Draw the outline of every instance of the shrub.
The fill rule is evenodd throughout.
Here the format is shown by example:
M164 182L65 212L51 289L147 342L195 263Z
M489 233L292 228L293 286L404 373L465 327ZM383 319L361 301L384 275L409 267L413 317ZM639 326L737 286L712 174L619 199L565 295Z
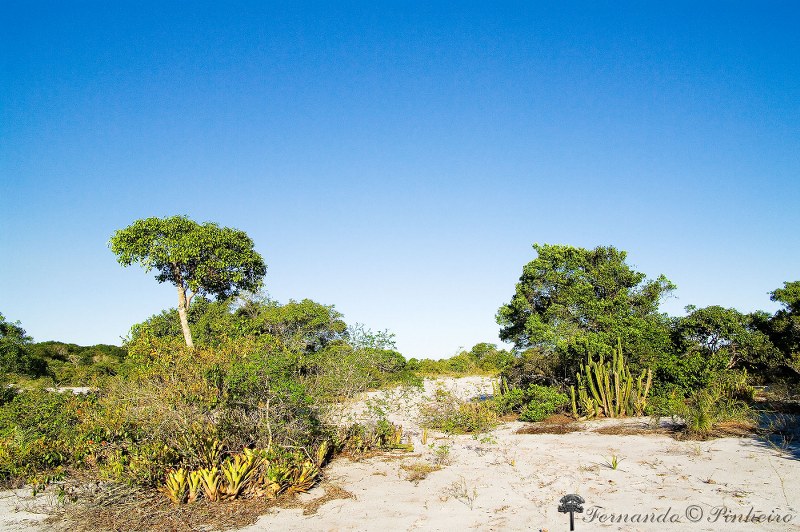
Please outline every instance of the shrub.
M528 387L525 393L527 401L520 412L520 419L523 421L540 421L568 405L569 399L566 395L551 387L543 386L533 384Z
M422 426L452 434L477 433L487 431L494 427L497 422L497 414L490 402L468 402L460 399L448 391L440 389L435 391L434 399L421 407Z
M78 464L85 454L85 441L82 425L86 410L93 408L94 398L90 396L77 396L70 393L59 393L49 392L42 388L20 390L9 402L0 407L0 482L7 486L22 481L37 484L43 477L59 475L65 466Z
M508 361L501 372L501 377L510 388L525 388L531 384L553 385L557 382L558 364L558 357L553 353L533 348L525 351L518 357Z
M732 422L748 425L753 425L753 413L748 404L734 397L724 383L717 383L707 388L698 390L691 394L679 409L678 413L683 419L686 425L686 430L688 434L695 437L704 438L710 436L716 427L721 423Z

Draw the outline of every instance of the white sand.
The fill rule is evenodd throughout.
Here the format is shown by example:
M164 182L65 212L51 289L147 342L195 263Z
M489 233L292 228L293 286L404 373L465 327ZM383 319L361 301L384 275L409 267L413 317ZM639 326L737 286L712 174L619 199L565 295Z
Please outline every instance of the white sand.
M427 447L421 443L417 416L421 393L397 391L369 393L367 399L351 405L339 418L367 418L379 407L411 435L416 451L375 457L357 463L341 457L325 469L326 481L302 498L309 501L323 495L325 484L332 484L351 492L355 498L332 500L322 505L314 515L303 515L303 509L275 509L244 531L303 530L335 531L348 530L392 531L397 530L569 530L569 517L557 511L559 499L570 492L585 498L585 514L576 514L575 530L800 530L800 462L753 438L725 438L705 442L677 441L666 435L602 435L591 431L616 420L588 422L580 432L558 435L518 435L513 432L526 423L506 423L487 435L446 437L442 434L430 434ZM42 516L14 510L29 504L7 491L0 496L0 530L34 530ZM408 481L401 464L432 463L442 446L448 446L451 463L416 484ZM444 379L440 383L464 397L491 392L490 380L480 378ZM661 516L680 520L673 523L600 523L600 515ZM751 511L792 519L787 523L725 522L722 508L744 520ZM616 471L605 464L614 454L621 460ZM431 395L437 384L426 380L425 393ZM624 423L642 425L648 419L627 419Z
M726 438L703 442L677 441L666 435L600 435L590 430L615 420L589 422L581 432L559 435L517 435L513 432L526 423L506 423L488 435L429 438L428 444L449 446L452 463L416 484L407 481L400 465L435 459L435 451L421 444L414 407L418 400L406 396L388 416L414 434L415 452L403 459L376 457L356 463L344 458L335 461L326 470L326 481L350 491L356 499L333 500L320 507L316 514L304 516L302 509L278 509L244 530L251 532L273 530L375 530L568 530L569 516L558 512L559 498L572 492L586 499L584 515L576 514L575 530L800 530L800 460L785 457L769 446L750 438ZM675 523L600 523L600 514L664 515L681 521ZM473 377L442 382L465 397L492 390L488 380ZM790 523L725 522L722 508L745 519L749 511L791 517ZM373 402L387 396L389 404L404 394L383 392L369 395ZM614 454L621 459L616 471L603 464ZM310 499L323 495L322 485L305 496ZM628 419L624 423L645 424L647 419ZM428 381L425 392L430 393L436 385ZM688 521L687 510L697 523ZM597 514L586 513L601 507Z

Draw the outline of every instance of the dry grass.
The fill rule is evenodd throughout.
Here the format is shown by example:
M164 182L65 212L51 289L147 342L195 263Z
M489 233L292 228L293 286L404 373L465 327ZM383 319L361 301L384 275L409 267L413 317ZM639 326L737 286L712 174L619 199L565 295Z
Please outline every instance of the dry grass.
M618 424L612 424L595 429L593 432L604 435L657 435L674 434L678 427L665 427L663 426L655 427L644 425Z
M323 495L309 501L302 501L296 497L286 498L279 501L275 506L282 508L303 508L303 515L313 515L326 503L334 500L347 499L355 499L354 495L340 486L328 482L320 485L324 491Z
M221 503L217 503L201 500L189 505L175 506L160 492L155 490L137 491L129 489L108 490L89 499L82 499L63 506L45 522L55 531L86 532L104 531L127 532L154 530L169 532L192 531L202 528L208 530L219 530L242 527L254 523L258 517L267 513L277 502L264 499L244 499Z
M575 422L575 418L568 416L564 414L554 414L548 417L547 417L541 421L541 423L554 424L562 424L562 425L574 423Z
M259 517L268 513L272 508L302 508L304 516L316 513L321 506L332 500L354 498L353 494L334 484L323 483L324 494L310 501L303 502L295 496L288 495L274 500L268 500L264 498L240 499L224 502L212 502L201 499L192 504L177 506L168 501L164 494L156 490L138 490L124 486L111 486L92 494L84 493L74 502L60 506L45 522L52 529L59 532L92 532L103 531L126 532L154 531L177 532L203 530L224 530L243 527L255 523Z
M441 470L441 467L437 465L433 465L425 462L414 462L410 464L403 464L399 467L406 472L405 476L405 480L412 482L416 485L422 480L424 480L430 473Z
M529 424L517 430L514 434L565 434L581 430L581 425L572 418L561 414L555 414L539 422Z
M685 430L680 429L672 432L672 436L678 440L704 441L709 439L733 437L747 437L756 435L759 429L755 423L744 421L727 421L725 422L716 423L710 433L706 434L694 434Z

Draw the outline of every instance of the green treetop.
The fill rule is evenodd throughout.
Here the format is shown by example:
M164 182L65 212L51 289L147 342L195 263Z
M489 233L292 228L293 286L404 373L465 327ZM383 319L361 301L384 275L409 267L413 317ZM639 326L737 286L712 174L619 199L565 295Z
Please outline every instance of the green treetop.
M563 357L567 374L573 374L579 360L585 358L585 353L601 346L614 345L620 337L628 349L635 350L638 360L666 348L669 342L666 318L658 312L660 300L675 287L664 275L652 281L626 264L626 253L613 247L598 247L592 250L563 245L534 244L538 257L525 265L511 301L500 308L497 314L497 322L501 326L500 339L514 343L518 350L535 348L551 353L558 353Z
M184 215L165 218L153 217L136 221L128 227L115 232L110 241L111 250L117 255L118 262L125 267L137 262L147 271L156 270L156 279L161 283L168 281L176 286L178 294L178 311L186 346L194 347L187 319L187 309L196 295L225 298L243 291L255 291L261 286L266 267L261 256L253 249L253 242L244 232L210 223L198 224Z

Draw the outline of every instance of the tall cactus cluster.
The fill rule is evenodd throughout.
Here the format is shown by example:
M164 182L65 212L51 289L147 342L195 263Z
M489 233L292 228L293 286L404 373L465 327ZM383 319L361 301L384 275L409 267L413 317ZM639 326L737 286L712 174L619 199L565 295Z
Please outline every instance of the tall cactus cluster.
M613 351L612 360L606 361L602 354L595 362L590 354L587 358L587 363L582 365L577 375L577 386L571 386L571 398L573 414L577 417L589 418L597 416L614 417L622 417L630 415L643 415L652 382L652 373L650 369L643 370L638 378L634 378L624 360L621 341L618 340L617 347Z

